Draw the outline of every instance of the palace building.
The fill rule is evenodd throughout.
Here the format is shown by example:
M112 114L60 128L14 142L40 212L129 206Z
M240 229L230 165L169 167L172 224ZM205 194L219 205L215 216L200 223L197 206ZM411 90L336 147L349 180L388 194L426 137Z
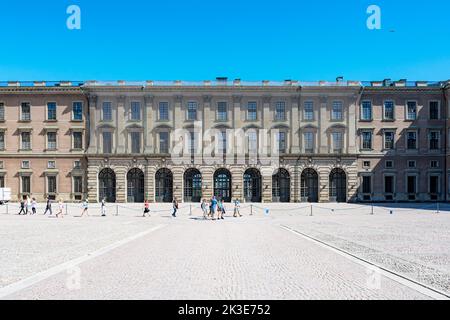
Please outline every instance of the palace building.
M11 188L14 200L30 195L40 201L48 197L77 202L85 198L94 203L104 198L109 202L170 202L175 198L184 202L197 202L215 195L227 201L237 198L245 202L341 202L384 201L445 201L450 199L450 124L449 81L433 82L383 81L363 82L338 80L334 82L265 81L247 82L218 78L214 81L192 82L175 81L171 82L146 81L142 82L16 82L0 83L0 187Z

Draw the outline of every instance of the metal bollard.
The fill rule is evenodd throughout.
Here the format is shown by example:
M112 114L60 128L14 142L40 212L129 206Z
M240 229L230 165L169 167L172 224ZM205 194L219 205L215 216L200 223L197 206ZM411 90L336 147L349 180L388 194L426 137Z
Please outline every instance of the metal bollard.
M66 202L65 209L65 214L67 217L68 213L68 205Z
M374 207L375 206L371 205L371 215L375 214L374 213Z
M313 216L313 207L311 203L310 208L310 216Z
M250 212L251 210L250 215L253 215L253 206L251 203L250 208L251 209Z
M7 202L6 207L6 214L9 214L9 206Z
M116 203L116 216L118 216L119 215L118 206Z
M437 202L437 208L436 213L440 213L439 202Z
M189 215L192 215L192 204L190 204L189 207Z
M393 214L393 210L390 210L390 214L392 215Z

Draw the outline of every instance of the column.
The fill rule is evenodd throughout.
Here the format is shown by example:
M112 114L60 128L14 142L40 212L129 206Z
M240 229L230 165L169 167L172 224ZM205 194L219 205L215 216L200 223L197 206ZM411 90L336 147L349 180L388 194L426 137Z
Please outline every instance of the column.
M96 128L98 119L97 118L97 96L93 95L89 95L88 97L89 105L89 119L88 123L89 129L89 135L88 139L89 143L88 153L92 154L97 153L97 141Z
M148 163L145 168L145 183L144 188L145 196L148 201L152 203L155 202L155 185L154 181L155 181L156 168L156 164L152 163Z
M125 114L125 105L126 97L124 96L119 96L117 99L117 122L116 126L117 130L116 137L116 152L117 154L121 154L125 153L125 121L126 123Z
M89 202L94 203L98 202L98 180L99 166L88 163L87 174L87 197Z
M150 95L145 95L144 98L145 105L144 108L144 116L143 114L144 122L144 154L150 154L154 153L153 146L153 136L152 136L154 120L153 122L153 110L154 96Z
M271 203L272 201L272 180L273 168L268 166L269 167L263 167L261 168L262 182L262 202L265 203Z
M127 198L126 196L127 192L126 177L127 171L125 166L115 166L114 169L116 176L116 202L119 203L125 203L127 202Z
M213 176L214 174L214 167L210 166L205 166L201 168L200 167L200 171L202 176L202 197L208 199L212 198L214 190Z
M357 152L356 141L358 139L355 139L356 135L356 111L357 95L354 95L350 101L348 109L348 113L347 124L348 129L346 133L347 135L346 140L347 138L347 152L353 154Z
M173 175L173 196L179 201L177 202L182 202L184 201L183 196L183 186L184 168L180 166L181 167L176 166L178 167L173 167L172 171Z
M238 198L240 200L239 201L243 202L244 201L243 196L243 188L244 184L243 181L244 167L242 166L235 166L230 169L230 170L232 177L232 199Z
M295 154L300 153L299 132L300 127L299 112L299 95L295 95L291 97L291 105L290 128L290 137L291 145L290 152L291 154Z
M327 96L322 95L319 97L320 105L319 113L320 115L319 125L318 138L318 145L319 153L324 154L329 153L328 138L327 133L330 116L330 114L327 108Z
M319 174L319 202L329 202L329 174L330 172L328 168L324 166L320 166L318 174ZM332 162L331 158L327 161Z

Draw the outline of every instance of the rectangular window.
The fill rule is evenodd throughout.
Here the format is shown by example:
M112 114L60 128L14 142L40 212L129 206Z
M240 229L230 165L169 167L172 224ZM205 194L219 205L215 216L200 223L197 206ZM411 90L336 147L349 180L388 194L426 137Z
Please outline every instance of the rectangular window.
M392 101L385 101L384 104L384 114L383 112L384 118L382 119L387 120L394 120L394 102Z
M306 101L304 104L304 120L309 121L315 120L314 119L314 105L312 101Z
M435 195L439 193L439 176L434 175L430 175L432 176L429 176L429 184L430 194L434 194ZM436 200L438 199L434 199L432 200Z
M333 152L336 153L340 153L342 152L343 144L343 136L341 132L333 132L332 134Z
M362 187L362 192L366 194L370 194L371 192L371 176L363 176Z
M257 119L257 103L255 102L248 102L247 107L247 120L252 121L258 120Z
M160 153L169 153L169 132L161 132L160 131L159 136L160 142L159 140Z
M75 131L74 133L73 131L73 149L75 149L79 150L83 148L83 137L82 132Z
M440 148L439 149L440 132L438 131L430 131L429 136L429 146L430 150L439 150Z
M48 193L55 193L57 192L56 177L57 176L49 176L47 177L48 189Z
M21 121L30 121L31 119L31 108L30 103L24 102L26 103L21 103Z
M188 102L187 111L187 120L197 120L197 102Z
M370 168L371 164L371 162L369 161L363 161L363 167L366 168Z
M430 163L430 167L433 168L439 168L439 161L437 160L431 160Z
M111 102L103 102L102 109L102 120L105 121L112 121L112 106Z
M52 160L50 160L49 162L48 160L47 167L49 169L55 169L56 167L56 161Z
M408 101L407 104L407 110L406 119L409 120L416 120L417 114L417 105L415 101Z
M363 101L361 107L361 120L367 121L371 121L372 119L372 105L371 101Z
M5 188L5 177L6 176L2 175L0 177L0 188Z
M21 180L22 193L28 194L31 193L31 182L30 184L31 177L29 176L22 176L21 178L22 182Z
M287 144L286 137L286 132L282 131L278 132L278 149L279 153L286 153L286 148Z
M160 102L159 105L159 120L161 120L166 121L164 120L169 120L169 106L168 102Z
M135 102L131 102L131 109L130 120L135 121L140 121L141 119L141 106L140 102L136 101Z
M385 131L384 134L384 149L389 150L394 149L394 132L390 131Z
M139 132L132 132L130 133L131 137L131 151L132 153L137 154L141 152L141 133Z
M75 161L74 162L74 169L81 169L81 161L77 160Z
M220 121L227 121L227 103L225 102L218 102L217 107L217 120Z
M363 131L362 134L362 149L367 150L368 150L372 149L372 132L370 131Z
M275 116L275 120L278 121L284 121L286 118L286 111L285 102L281 101L277 102L276 101Z
M0 131L0 150L5 150L5 133L4 131Z
M188 148L190 155L194 155L196 154L197 144L196 133L192 131L190 131L189 134L188 144Z
M74 176L73 179L73 183L74 193L82 193L83 191L83 181L81 176Z
M408 160L407 164L408 166L408 168L416 168L416 161L414 160Z
M385 176L384 179L384 192L387 193L391 194L394 193L394 177L392 176Z
M342 120L343 118L343 106L341 101L334 101L332 105L332 115L331 119L334 120Z
M411 194L415 194L416 192L416 176L414 175L411 175L407 176L407 193Z
M430 120L437 120L440 118L439 115L439 102L437 101L430 101L429 106L429 116Z
M57 136L56 132L47 132L47 149L50 150L56 150L57 148Z
M392 160L386 160L385 163L385 168L388 169L392 169L394 166L394 164Z
M102 133L103 143L103 153L107 154L111 154L112 152L112 133L108 131Z
M82 121L83 119L83 103L81 102L73 102L72 109L72 120L75 121Z
M225 131L222 131L218 133L218 151L223 154L226 154L227 152L227 135Z
M23 160L21 163L21 168L24 169L29 169L30 167L30 161L28 160Z
M5 119L5 108L4 103L0 103L0 121L4 121Z
M21 149L24 150L31 150L31 133L27 131L23 132L21 132Z
M246 132L247 136L248 146L248 153L251 154L256 154L257 152L257 132L253 130Z
M407 149L409 150L413 150L417 149L417 133L413 131L409 131L408 133L407 131Z
M314 151L314 133L312 132L305 132L304 135L304 145L305 153L313 153Z
M47 120L51 121L55 121L56 120L56 116L57 106L55 102L50 102L48 103L47 104Z

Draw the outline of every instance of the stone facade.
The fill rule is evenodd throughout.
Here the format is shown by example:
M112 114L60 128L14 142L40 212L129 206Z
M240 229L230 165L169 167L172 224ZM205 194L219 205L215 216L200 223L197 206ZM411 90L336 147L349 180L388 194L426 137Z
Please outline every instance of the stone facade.
M349 81L306 83L296 81L249 83L219 79L215 82L189 83L178 81L170 83L148 81L138 83L89 81L79 85L60 83L56 86L36 83L32 85L13 83L0 87L0 104L4 106L5 116L0 128L5 134L5 148L0 154L3 165L4 186L12 188L14 200L28 193L40 200L47 196L45 178L50 175L57 175L57 189L51 195L73 201L86 197L93 203L103 198L114 202L170 201L174 198L189 202L218 195L228 201L235 198L245 202L412 201L432 201L449 199L449 120L448 83L371 82L365 83ZM19 149L20 131L31 131L32 152ZM46 150L45 133L57 132L57 150ZM31 102L32 116L30 121L20 121L22 102ZM71 132L83 131L83 150L74 150ZM83 102L82 120L74 121L71 109L75 101ZM48 102L56 102L57 122L46 120ZM31 190L23 192L20 179L24 175L31 176ZM82 193L74 193L74 176L82 176ZM385 132L393 132L392 144L387 148ZM22 159L32 162L32 169L21 169ZM48 160L56 162L56 169L48 169ZM186 146L194 148L196 153L186 155ZM80 161L82 167L73 170L73 161Z

